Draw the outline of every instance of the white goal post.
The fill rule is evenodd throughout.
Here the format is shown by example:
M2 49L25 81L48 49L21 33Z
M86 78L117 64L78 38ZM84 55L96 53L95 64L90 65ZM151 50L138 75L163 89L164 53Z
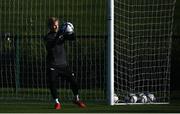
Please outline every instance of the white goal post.
M113 84L114 80L114 50L113 52L114 48L114 0L108 0L108 58L109 56L108 61L108 73L107 77L108 75L107 80L108 81L107 84L108 82L107 89L107 97L108 95L107 99L109 104L112 105L114 104L114 82Z
M108 5L108 42L109 46L108 73L108 102L110 105L127 104L163 104L169 103L170 97L170 62L172 34L173 20L175 4L176 0L109 0ZM150 95L154 95L153 97L149 97ZM134 95L136 97L131 97Z

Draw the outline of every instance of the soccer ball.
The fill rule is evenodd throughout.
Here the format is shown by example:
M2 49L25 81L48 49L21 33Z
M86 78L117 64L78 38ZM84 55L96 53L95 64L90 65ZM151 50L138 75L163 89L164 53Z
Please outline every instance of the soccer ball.
M149 93L145 96L147 96L149 102L154 102L156 100L154 95L155 94Z
M65 24L64 22L60 28L61 33L65 34L70 35L74 33L74 27L72 23L70 22L65 22Z
M129 102L132 103L136 103L138 99L136 95L134 94L130 94L129 97Z
M117 95L118 94L114 94L114 102L117 103L119 99Z
M147 97L144 93L140 93L139 96L139 102L142 103L147 103L148 102L148 98Z

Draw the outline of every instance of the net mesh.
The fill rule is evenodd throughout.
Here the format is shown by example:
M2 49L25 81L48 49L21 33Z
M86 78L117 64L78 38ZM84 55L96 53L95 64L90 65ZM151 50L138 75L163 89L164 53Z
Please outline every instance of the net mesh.
M120 102L124 102L124 99L131 93L137 94L141 93L145 93L149 92L154 94L158 102L169 102L170 94L170 61L172 33L173 17L175 4L175 0L115 0L114 26L115 31L114 46L114 60L115 58L114 66L115 78L114 76L115 93L119 95L120 99Z

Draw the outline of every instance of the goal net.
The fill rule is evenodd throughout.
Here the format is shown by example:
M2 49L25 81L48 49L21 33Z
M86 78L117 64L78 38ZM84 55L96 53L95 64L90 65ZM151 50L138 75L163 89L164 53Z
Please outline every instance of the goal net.
M33 102L38 101L46 101L51 100L51 96L48 87L46 71L46 52L43 37L48 33L47 22L48 18L52 16L59 17L60 23L68 21L74 24L76 35L76 41L72 42L65 42L65 49L67 53L68 62L72 71L74 72L78 83L80 87L80 99L87 101L105 101L106 97L105 90L106 85L105 80L105 68L106 58L105 54L106 42L105 43L106 35L106 2L103 0L0 0L0 101L5 102L9 100L14 102L25 102L29 101ZM59 77L58 83L59 89L59 96L62 101L71 101L73 96L70 86L68 82Z
M154 103L168 103L170 99L170 61L171 47L172 35L173 19L175 3L175 0L114 0L114 62L114 93L111 94L117 94L120 100L112 101L116 104L131 103L139 103L150 102L141 96L143 92L147 97L147 94L153 94L155 98ZM131 98L132 94L136 95L137 98Z

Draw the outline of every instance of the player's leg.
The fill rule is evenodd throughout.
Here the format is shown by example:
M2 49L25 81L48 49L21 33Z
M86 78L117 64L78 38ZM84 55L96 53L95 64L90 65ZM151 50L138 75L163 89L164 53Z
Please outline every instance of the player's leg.
M73 92L74 96L74 101L73 102L78 105L78 106L82 108L86 107L86 106L81 100L80 102L79 95L79 91L78 93L79 89L79 86L76 80L74 72L73 74L67 66L64 73L65 77L65 79L69 81L67 82L70 82L70 86Z
M61 109L61 105L59 101L58 93L57 88L57 82L58 78L57 80L58 73L57 69L53 68L48 68L47 71L48 80L49 84L49 88L52 96L55 102L55 109Z

